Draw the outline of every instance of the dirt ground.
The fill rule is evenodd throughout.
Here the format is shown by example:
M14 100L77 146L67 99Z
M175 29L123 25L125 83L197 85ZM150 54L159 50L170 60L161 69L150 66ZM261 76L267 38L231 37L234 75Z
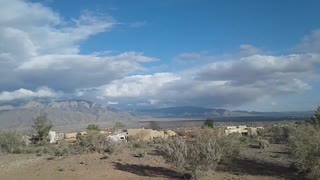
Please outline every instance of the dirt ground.
M33 154L13 155L15 154L0 155L0 179L9 180L62 180L96 180L115 179L119 180L142 179L178 179L182 177L182 174L178 172L160 156L153 150L143 158L135 157L133 151L127 149L122 152L114 155L109 155L107 159L100 159L104 156L98 153L81 155L74 155L65 157L60 159L48 160L48 156L37 156ZM304 179L304 177L298 175L295 169L291 168L286 146L282 145L273 145L264 150L246 147L242 149L239 157L234 162L226 163L221 163L218 167L215 172L210 172L201 179L207 180L216 179L220 179L229 180L234 179L253 180L260 179L264 180L275 179Z

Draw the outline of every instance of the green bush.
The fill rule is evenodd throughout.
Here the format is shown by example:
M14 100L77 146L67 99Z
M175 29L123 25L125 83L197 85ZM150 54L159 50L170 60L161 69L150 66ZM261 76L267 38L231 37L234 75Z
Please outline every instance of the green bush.
M291 148L291 154L294 160L294 165L298 168L300 172L304 172L310 174L311 178L318 179L320 178L320 133L319 129L314 126L310 125L299 125L295 130L290 133L289 144Z
M214 126L214 121L211 119L206 119L203 125L203 126L211 128L215 127Z
M93 124L89 124L86 129L89 130L100 131L100 129L98 125Z
M48 120L46 115L40 115L34 119L34 125L32 126L33 128L39 136L39 142L36 142L42 144L46 144L47 140L47 138L48 134L52 127L53 127L51 122Z
M311 124L315 127L318 128L320 128L320 106L319 106L312 117L310 118L312 119L308 120L306 121Z

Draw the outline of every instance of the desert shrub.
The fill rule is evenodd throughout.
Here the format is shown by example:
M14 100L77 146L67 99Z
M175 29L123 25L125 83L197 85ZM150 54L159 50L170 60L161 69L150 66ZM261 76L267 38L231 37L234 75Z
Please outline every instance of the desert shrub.
M264 137L256 136L252 137L241 137L240 140L241 144L254 148L257 148L264 149L270 146L270 144L269 140Z
M147 153L147 149L140 149L136 151L135 157L140 157L141 158L146 156L148 152Z
M235 134L230 136L230 135L226 137L223 137L217 141L222 149L222 160L225 161L231 161L239 155L240 151L240 139L241 137Z
M22 153L22 149L21 148L25 146L25 144L22 138L18 133L14 132L0 132L0 152L13 153L18 153L18 154Z
M294 165L298 168L300 172L304 172L310 174L311 178L318 179L320 178L320 133L319 129L314 126L310 125L300 125L290 133L289 143L290 147L291 154L294 160Z
M289 139L289 135L290 133L293 129L293 127L288 124L288 125L279 126L275 126L269 129L270 137L270 141L273 143L279 144L280 143L287 143Z
M270 146L270 145L269 141L265 139L260 138L258 139L257 140L258 144L260 149L264 149Z
M73 148L76 153L80 153L97 152L102 153L106 152L110 154L117 152L120 150L120 143L112 141L113 140L108 140L106 135L101 134L97 131L93 130L94 131L88 131L88 134L84 136L78 136L77 140L73 147Z
M128 147L132 149L141 148L147 148L148 146L149 145L145 142L141 141L131 141L128 143Z
M174 131L176 132L178 136L187 137L191 137L191 132L190 131L182 130L176 130L178 131Z
M162 148L163 155L168 161L173 163L179 170L185 171L189 173L196 179L202 174L207 171L211 169L215 169L215 168L220 161L223 156L222 148L219 145L217 136L213 136L217 133L212 130L211 131L205 130L200 132L192 139L187 140L177 137L169 139L167 144L165 144Z
M57 148L54 153L54 156L62 157L68 155L69 153L69 149L65 147L63 148Z
M312 117L306 122L312 124L314 127L319 128L320 128L320 106L319 106Z
M269 128L262 128L260 129L261 128L257 129L257 135L263 137L267 135L269 130Z
M159 138L154 138L153 140L153 144L163 144L167 142L167 140L163 138L161 138L157 137Z
M119 152L120 148L119 147L119 143L115 142L111 140L110 140L106 142L105 141L105 145L103 150L105 151L103 152L106 152L110 154L112 154L116 152Z

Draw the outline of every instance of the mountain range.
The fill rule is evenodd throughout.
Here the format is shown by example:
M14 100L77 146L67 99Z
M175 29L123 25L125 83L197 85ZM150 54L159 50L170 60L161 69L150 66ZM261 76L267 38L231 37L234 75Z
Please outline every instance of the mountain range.
M136 110L132 113L139 116L146 116L162 118L201 118L224 117L246 117L255 116L276 117L308 117L312 115L313 113L312 111L294 112L266 112L246 111L242 111L238 110L232 111L225 109L217 109L200 107L186 106L183 106L179 107L171 107L152 109L140 109Z
M21 103L1 104L0 107L0 129L30 129L33 123L33 119L39 115L45 113L56 129L71 130L82 129L89 124L96 124L106 126L112 126L113 123L117 121L124 122L127 124L136 125L137 120L144 120L150 118L179 118L194 119L217 118L221 118L248 117L281 117L306 118L311 116L314 113L310 111L302 112L266 112L244 111L232 111L224 109L218 109L199 107L188 106L160 108L154 109L138 109L127 111L121 110L105 105L83 100L53 100L41 101L29 101Z
M112 123L116 121L128 121L136 119L130 113L113 108L109 106L82 100L58 100L54 101L31 101L20 104L19 105L15 104L14 105L10 104L0 106L0 128L5 129L28 129L32 126L34 118L41 114L46 114L48 118L53 124L56 128L67 129L78 129L83 126L91 123L98 124L108 124Z

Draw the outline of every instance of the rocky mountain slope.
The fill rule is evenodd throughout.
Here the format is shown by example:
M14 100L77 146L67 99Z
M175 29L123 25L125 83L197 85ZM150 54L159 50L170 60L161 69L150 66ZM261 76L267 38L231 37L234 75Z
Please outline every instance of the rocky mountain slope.
M91 123L99 124L103 124L112 123L116 121L128 121L136 119L130 113L118 110L114 108L104 105L81 100L61 100L57 101L53 101L49 102L41 101L31 101L24 103L20 105L4 105L0 106L0 129L28 129L32 126L34 118L43 113L47 114L48 119L52 122L55 127L65 129L76 129L81 126L84 126Z

